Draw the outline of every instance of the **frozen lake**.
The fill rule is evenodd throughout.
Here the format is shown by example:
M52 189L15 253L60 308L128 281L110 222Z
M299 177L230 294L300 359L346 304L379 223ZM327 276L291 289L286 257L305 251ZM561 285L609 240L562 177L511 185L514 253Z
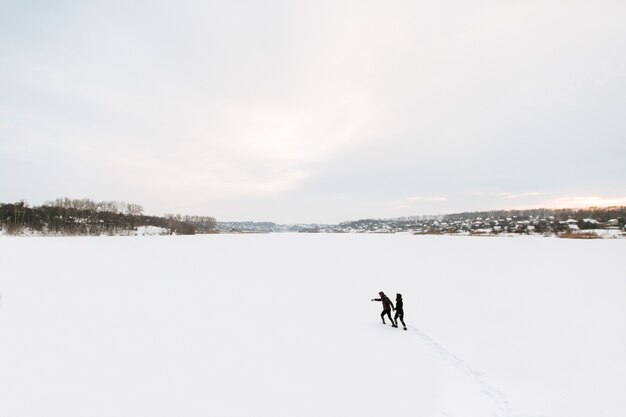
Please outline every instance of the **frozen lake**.
M502 238L345 234L274 234L144 237L0 238L0 415L9 417L266 416L372 416L391 415L457 417L623 417L626 413L626 280L624 269L626 240L585 241L535 237ZM380 303L369 302L381 289L394 300L396 292L403 293L408 332L380 324Z

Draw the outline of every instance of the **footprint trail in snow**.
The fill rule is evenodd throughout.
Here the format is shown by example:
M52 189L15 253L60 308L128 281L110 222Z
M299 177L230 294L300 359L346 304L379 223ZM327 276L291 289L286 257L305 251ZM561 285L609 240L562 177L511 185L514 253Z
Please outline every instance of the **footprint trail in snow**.
M440 354L443 360L450 364L469 377L480 387L481 392L491 399L497 406L497 417L511 417L512 414L509 402L503 393L486 382L483 378L480 372L471 367L467 362L453 354L428 335L416 327L412 326L407 326L416 334L428 345Z

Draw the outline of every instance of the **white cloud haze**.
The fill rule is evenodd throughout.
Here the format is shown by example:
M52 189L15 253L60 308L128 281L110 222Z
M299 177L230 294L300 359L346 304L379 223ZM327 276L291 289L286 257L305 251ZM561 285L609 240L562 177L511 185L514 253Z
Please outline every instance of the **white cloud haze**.
M148 213L174 212L213 215L222 220L267 220L281 222L331 222L366 217L387 217L485 209L625 202L626 186L626 3L620 1L438 2L379 1L264 2L236 1L222 2L168 2L12 1L0 3L0 201L26 200L35 204L62 196L125 200L142 203Z

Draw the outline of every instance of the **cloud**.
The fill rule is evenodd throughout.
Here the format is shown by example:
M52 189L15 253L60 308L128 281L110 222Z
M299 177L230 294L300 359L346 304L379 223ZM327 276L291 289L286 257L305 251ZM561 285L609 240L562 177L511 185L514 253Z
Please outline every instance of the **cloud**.
M517 199L521 198L545 195L545 193L535 192L523 192L519 193L509 192L470 192L469 195L478 196L483 196L500 198L509 199Z
M405 198L407 202L437 202L448 201L448 198L440 196L412 196L412 197Z
M137 201L154 214L184 210L234 219L276 216L273 220L332 221L364 216L388 216L536 205L548 200L565 205L580 202L563 196L625 195L626 124L624 62L626 10L622 4L608 4L591 14L582 2L535 3L453 2L420 4L400 1L392 6L375 2L274 2L253 3L185 1L121 2L115 6L88 0L81 2L54 2L35 8L16 1L0 17L0 54L4 59L0 71L0 192L4 199L40 201L66 195Z
M546 206L552 208L558 208L562 207L571 208L604 207L615 206L626 206L626 197L606 197L595 195L589 195L585 196L565 196L546 201Z

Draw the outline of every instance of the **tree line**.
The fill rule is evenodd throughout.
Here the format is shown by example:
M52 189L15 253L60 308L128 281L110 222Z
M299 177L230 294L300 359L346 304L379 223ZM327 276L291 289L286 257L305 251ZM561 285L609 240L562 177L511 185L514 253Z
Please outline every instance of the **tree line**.
M16 235L28 230L44 234L55 235L114 235L132 231L142 226L151 226L163 228L171 234L184 234L211 233L215 231L217 224L215 218L208 216L194 216L175 214L167 214L163 216L150 216L143 213L143 207L139 204L120 201L102 201L98 202L88 199L59 198L53 201L46 202L40 206L30 206L24 201L13 203L0 203L0 230L4 230L7 234Z
M467 212L449 214L431 215L401 217L383 220L390 220L406 222L412 222L433 220L444 221L452 221L481 218L483 219L490 218L494 219L511 218L515 218L519 220L528 220L532 218L547 218L552 217L557 220L563 220L572 219L581 220L587 218L592 218L600 222L604 222L614 219L626 219L626 206L611 206L607 207L567 208L552 209L548 208L523 209L509 210L498 210Z
M573 219L577 220L590 219L594 219L600 222L606 222L612 219L619 219L622 225L625 218L626 220L626 206L613 206L609 207L568 208L552 209L542 208L534 209L512 210L499 210L475 212L469 212L450 214L440 216L440 220L451 221L467 219L486 218L498 219L501 218L514 218L520 220L528 220L532 218L548 218L552 217L557 220L564 220Z

